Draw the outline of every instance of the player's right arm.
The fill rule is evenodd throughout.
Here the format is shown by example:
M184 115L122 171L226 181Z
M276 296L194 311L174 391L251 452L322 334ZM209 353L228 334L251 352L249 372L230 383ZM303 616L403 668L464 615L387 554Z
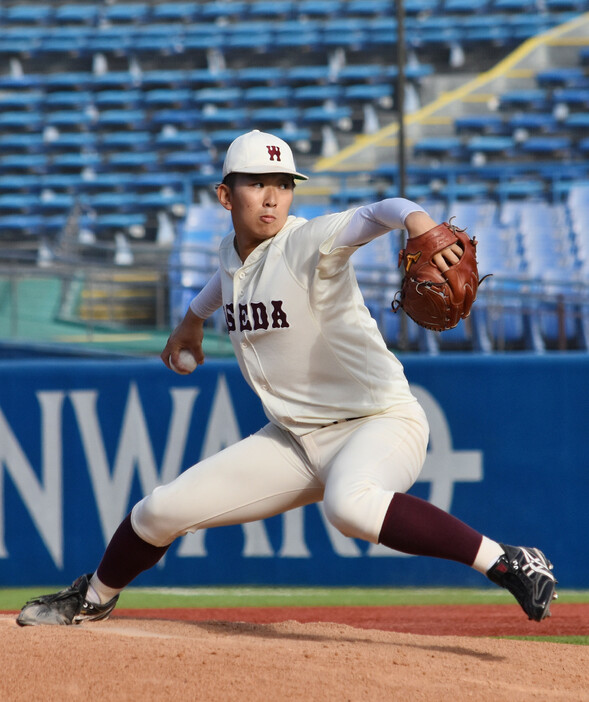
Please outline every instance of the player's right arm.
M167 343L161 354L162 361L170 369L170 358L173 363L178 363L178 355L182 349L190 351L199 365L204 363L204 354L202 346L204 335L204 323L222 303L222 297L220 271L218 270L192 301L183 319L168 338Z

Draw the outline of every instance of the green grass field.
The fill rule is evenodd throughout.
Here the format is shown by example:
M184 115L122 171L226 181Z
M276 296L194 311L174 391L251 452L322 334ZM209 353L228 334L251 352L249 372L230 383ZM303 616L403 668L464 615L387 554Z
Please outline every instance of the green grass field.
M242 586L238 587L163 588L129 588L122 593L119 607L132 608L201 607L263 607L300 606L373 606L471 604L512 604L514 599L507 591L494 588L346 588L268 587ZM0 610L18 610L26 600L37 595L58 590L65 585L53 587L19 588L0 588ZM559 602L576 603L589 603L589 591L571 590L559 590Z
M507 591L490 588L481 589L461 588L323 588L290 587L241 587L159 588L129 588L121 594L119 607L124 608L224 607L369 606L488 604L513 604L513 598ZM61 587L11 588L0 589L0 611L18 611L27 600L40 594L55 591ZM589 591L573 590L559 590L559 603L589 603ZM532 640L589 645L589 636L539 637L505 637Z

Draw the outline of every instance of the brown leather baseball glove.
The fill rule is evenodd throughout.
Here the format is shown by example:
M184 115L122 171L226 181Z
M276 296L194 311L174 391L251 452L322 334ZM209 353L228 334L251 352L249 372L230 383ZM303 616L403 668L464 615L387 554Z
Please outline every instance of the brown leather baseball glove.
M437 331L442 331L455 327L461 319L468 317L480 283L476 258L476 239L468 237L464 230L453 225L449 223L443 223L414 238L408 239L406 246L399 254L399 267L403 265L404 276L401 289L395 296L392 305L394 313L402 308L410 318L423 327ZM462 254L457 263L451 265L443 274L433 260L434 255L456 243L462 250Z

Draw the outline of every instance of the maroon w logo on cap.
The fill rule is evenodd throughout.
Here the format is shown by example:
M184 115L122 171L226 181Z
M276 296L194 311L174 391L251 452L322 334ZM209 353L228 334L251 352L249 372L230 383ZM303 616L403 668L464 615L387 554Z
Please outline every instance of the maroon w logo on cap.
M267 149L270 157L270 160L273 161L276 159L276 161L281 161L281 154L280 149L278 146L272 145L267 145Z

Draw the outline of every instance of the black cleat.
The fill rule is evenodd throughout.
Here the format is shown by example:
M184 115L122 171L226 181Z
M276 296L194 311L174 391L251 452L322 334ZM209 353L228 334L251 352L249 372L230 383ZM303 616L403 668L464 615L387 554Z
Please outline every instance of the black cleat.
M79 576L70 587L53 594L40 596L29 601L23 607L16 620L20 626L41 625L66 625L79 624L85 621L97 621L107 619L117 603L118 595L105 604L98 604L89 602L85 599L91 574Z
M555 588L557 581L552 573L552 564L539 549L534 548L518 547L500 544L505 552L487 572L487 577L496 584L509 590L515 597L530 620L541 621L545 618L551 616L550 605L553 599L557 599Z

